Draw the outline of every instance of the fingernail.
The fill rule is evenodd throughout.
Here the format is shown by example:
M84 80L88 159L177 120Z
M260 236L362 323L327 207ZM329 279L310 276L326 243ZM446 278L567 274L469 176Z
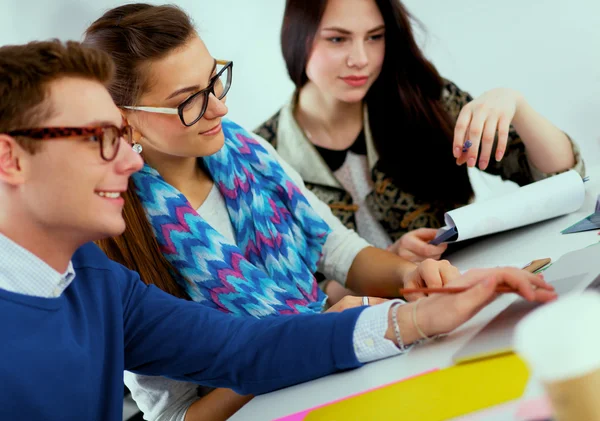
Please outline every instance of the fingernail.
M467 164L470 167L474 167L476 162L476 159L472 157L468 159Z
M500 161L502 159L504 152L505 151L497 151L496 155L495 157L496 161Z
M487 160L480 160L479 165L480 169L485 170L487 168L488 162Z
M488 287L493 283L494 279L492 278L488 278L484 280L483 283L485 287Z
M454 157L457 158L460 156L461 152L461 148L459 147L455 147L454 150Z

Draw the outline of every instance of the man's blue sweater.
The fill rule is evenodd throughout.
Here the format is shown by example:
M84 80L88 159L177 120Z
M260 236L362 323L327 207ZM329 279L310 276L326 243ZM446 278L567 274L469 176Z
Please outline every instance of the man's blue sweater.
M175 379L200 383L208 386L231 388L242 394L260 394L360 365L355 356L352 342L353 330L361 308L333 314L282 316L264 319L236 318L193 302L174 298L155 287L143 285L137 274L111 261L92 243L80 248L72 258L77 277L59 298L39 298L0 290L0 420L118 421L122 419L123 369L142 374L167 376Z

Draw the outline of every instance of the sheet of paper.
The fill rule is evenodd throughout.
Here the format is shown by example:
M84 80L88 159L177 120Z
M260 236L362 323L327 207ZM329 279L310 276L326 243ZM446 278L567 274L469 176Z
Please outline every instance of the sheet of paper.
M527 225L570 213L579 209L583 204L585 197L585 190L584 183L580 175L574 170L527 185L507 194L481 202L471 204L446 213L445 218L446 227L456 227L458 232L458 241L474 238L507 230ZM443 229L438 232L439 236Z

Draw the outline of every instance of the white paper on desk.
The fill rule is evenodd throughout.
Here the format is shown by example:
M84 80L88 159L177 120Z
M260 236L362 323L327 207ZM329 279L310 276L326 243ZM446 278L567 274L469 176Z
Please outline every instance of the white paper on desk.
M465 206L446 213L445 218L446 227L439 230L438 235L450 227L457 227L458 237L455 241L459 241L516 228L573 212L579 209L583 204L585 197L585 190L584 183L580 175L574 170L570 171L527 185L498 197Z

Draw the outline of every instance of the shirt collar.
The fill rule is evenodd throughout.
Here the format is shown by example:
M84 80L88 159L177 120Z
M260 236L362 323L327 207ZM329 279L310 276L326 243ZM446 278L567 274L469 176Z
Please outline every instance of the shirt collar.
M13 292L21 294L46 298L59 297L75 278L75 272L70 261L67 270L62 275L36 256L27 250L0 233L0 288Z

